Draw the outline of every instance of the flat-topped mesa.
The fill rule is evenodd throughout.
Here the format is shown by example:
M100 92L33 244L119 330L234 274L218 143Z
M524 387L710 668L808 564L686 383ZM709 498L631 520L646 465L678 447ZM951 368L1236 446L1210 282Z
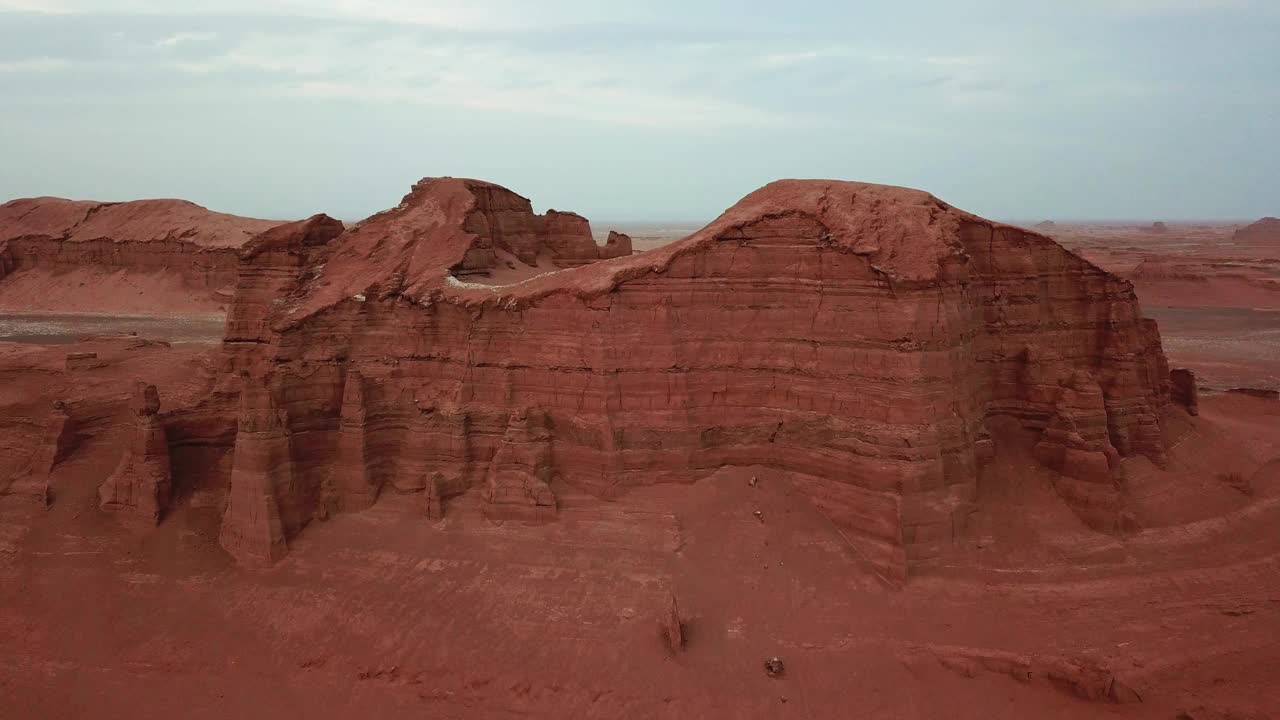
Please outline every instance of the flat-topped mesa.
M698 233L653 251L488 285L460 282L454 275L486 272L501 254L529 259L548 252L527 200L498 186L471 180L439 179L420 182L398 207L371 217L332 242L323 269L303 268L313 279L268 304L257 374L271 376L272 429L241 420L232 497L251 481L253 501L229 505L223 527L258 527L232 544L256 558L274 558L310 516L367 505L386 484L400 492L477 493L493 515L549 519L560 483L606 497L635 485L696 480L726 466L767 466L789 479L839 530L854 556L885 577L898 579L938 558L965 530L983 467L1007 424L1043 436L1039 454L1063 479L1057 489L1084 521L1103 531L1123 530L1126 498L1115 462L1136 453L1163 461L1160 415L1169 401L1169 374L1154 322L1142 319L1132 287L1036 233L983 220L917 190L837 181L778 181L752 193ZM576 239L578 220L557 212L555 226Z
M135 385L131 402L132 420L124 456L115 471L99 488L100 505L103 510L119 512L122 517L153 527L158 524L168 508L172 494L169 451L165 431L158 417L160 402L156 387L138 380Z

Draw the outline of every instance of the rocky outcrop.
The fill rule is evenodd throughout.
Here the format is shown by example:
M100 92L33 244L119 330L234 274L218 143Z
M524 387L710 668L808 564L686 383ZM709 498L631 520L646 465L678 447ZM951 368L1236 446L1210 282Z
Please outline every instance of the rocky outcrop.
M539 224L542 248L551 254L554 264L558 267L573 267L593 262L600 258L600 251L593 238L588 220L575 213L550 210L542 218Z
M607 238L605 247L600 250L600 255L601 259L607 259L628 256L633 254L633 242L631 237L625 234L614 231L610 231Z
M1189 414L1195 416L1199 414L1199 398L1198 387L1195 373L1188 369L1179 368L1170 370L1171 388L1171 398L1173 402L1185 408Z
M551 485L554 474L550 445L551 435L546 414L534 410L524 409L511 413L507 429L489 466L482 495L488 516L503 519L545 520L554 517L556 510L556 500Z
M460 228L475 237L468 244L463 257L452 268L459 277L487 276L499 264L498 252L507 253L528 267L546 267L541 263L549 263L548 269L576 267L621 254L619 246L602 248L595 243L587 219L575 213L550 210L544 215L534 215L530 200L493 184L464 180L457 182L468 187L473 199Z
M99 488L100 507L104 510L117 512L127 519L151 526L157 525L168 508L172 494L169 450L164 428L159 419L160 400L155 386L139 381L135 385L130 406L132 420L124 456L115 471Z
M1117 532L1125 527L1120 480L1120 454L1110 441L1105 394L1095 377L1089 372L1082 370L1076 372L1058 394L1053 417L1035 448L1035 456L1039 461L1060 474L1054 485L1059 494L1090 527L1107 532Z
M328 244L346 229L341 222L320 213L306 220L277 226L257 236L240 251L237 263L234 301L227 315L224 341L234 347L239 344L255 345L267 342L273 337L268 325L273 303L298 291L303 283L322 272L323 263L322 256Z
M1065 480L1060 492L1092 525L1109 530L1122 525L1123 501L1113 463L1129 454L1164 459L1158 417L1170 398L1169 375L1154 322L1143 320L1131 286L1035 233L983 220L916 190L830 181L778 181L748 196L707 227L676 243L639 255L546 273L504 285L471 283L505 252L523 262L550 253L526 199L486 182L445 178L424 180L397 206L350 229L294 275L306 278L270 301L262 288L237 293L236 303L253 302L254 332L228 333L228 348L251 341L257 348L241 369L255 379L241 415L223 542L236 556L275 559L306 522L335 508L360 507L384 487L415 493L438 481L441 497L475 488L495 517L552 518L559 482L608 498L638 484L693 481L722 467L764 465L785 474L839 530L853 555L886 577L901 580L912 566L932 561L965 530L997 417L1042 436L1040 457ZM557 213L559 228L577 224Z
M268 388L247 378L242 389L230 488L219 536L221 546L240 562L253 565L270 564L282 558L287 553L286 524L277 495L283 495L296 501L311 495L294 486L288 439L284 426L282 414L276 406ZM293 519L295 532L303 524L295 515Z

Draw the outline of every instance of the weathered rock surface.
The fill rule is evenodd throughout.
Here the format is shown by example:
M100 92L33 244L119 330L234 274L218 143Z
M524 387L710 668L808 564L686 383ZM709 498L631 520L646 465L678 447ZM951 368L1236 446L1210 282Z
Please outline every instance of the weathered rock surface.
M130 407L133 415L133 421L124 455L115 471L99 488L100 508L121 513L124 517L151 526L157 525L168 508L172 495L169 449L164 428L159 419L160 400L155 386L140 381L135 383Z
M307 521L336 509L363 507L384 487L415 493L440 477L442 496L477 488L494 516L546 519L554 512L557 482L609 498L636 484L694 481L725 465L766 465L782 472L839 529L853 553L885 577L903 579L913 564L929 562L963 530L990 447L989 420L1001 416L1044 436L1042 456L1064 479L1062 495L1093 526L1113 530L1122 526L1123 498L1113 466L1124 455L1164 456L1158 416L1170 397L1169 375L1155 324L1142 318L1130 284L1093 266L1042 235L983 220L917 190L831 181L779 181L749 195L713 223L682 241L641 255L550 272L504 286L466 282L493 269L500 251L529 263L549 254L556 266L575 263L584 225L567 213L533 216L528 200L488 182L445 178L424 180L394 209L375 215L325 245L325 252L282 262L277 252L246 253L226 345L246 380L222 541L234 556L261 561L276 559Z

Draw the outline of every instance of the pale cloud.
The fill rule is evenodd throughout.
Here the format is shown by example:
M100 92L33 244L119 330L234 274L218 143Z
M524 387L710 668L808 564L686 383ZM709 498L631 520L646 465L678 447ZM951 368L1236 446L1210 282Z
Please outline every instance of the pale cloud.
M762 65L777 67L783 67L807 64L847 55L847 50L840 48L829 48L818 50L806 50L772 53L761 56L758 61Z
M197 43L209 41L217 38L217 33L211 32L193 32L186 31L175 33L164 38L156 43L156 47L169 48L191 43Z
M792 112L781 112L671 86L667 81L680 70L678 60L666 67L656 59L589 56L572 51L534 53L494 45L451 43L430 44L404 35L373 40L339 31L292 35L253 34L221 55L204 60L177 63L178 70L204 75L244 70L273 75L284 92L310 97L339 98L371 102L428 105L484 111L546 116L613 125L688 128L797 125L813 123L816 119Z
M416 0L216 0L212 2L205 0L0 0L0 11L64 15L77 15L243 17L290 17L302 19L333 20L367 23L383 23L451 29L480 29L495 30L529 28L544 24L547 14L529 12L531 3L518 3L507 0L433 0L427 3Z
M72 4L55 0L0 0L0 12L17 12L55 15L70 14L76 11Z
M66 59L45 57L38 57L4 62L0 62L0 74L27 74L57 72L71 68L74 64Z

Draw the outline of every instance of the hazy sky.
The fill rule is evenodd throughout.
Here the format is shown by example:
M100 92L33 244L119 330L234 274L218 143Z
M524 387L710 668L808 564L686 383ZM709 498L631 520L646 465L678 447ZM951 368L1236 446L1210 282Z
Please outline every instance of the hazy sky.
M749 0L598 1L530 0L0 0L0 199L42 194L101 199L180 196L223 211L282 219L323 211L352 220L395 204L414 180L430 174L492 179L532 198L537 208L574 209L596 219L710 219L747 192L779 177L831 177L922 187L963 208L995 218L1247 218L1280 213L1280 0L842 0L756 3Z

